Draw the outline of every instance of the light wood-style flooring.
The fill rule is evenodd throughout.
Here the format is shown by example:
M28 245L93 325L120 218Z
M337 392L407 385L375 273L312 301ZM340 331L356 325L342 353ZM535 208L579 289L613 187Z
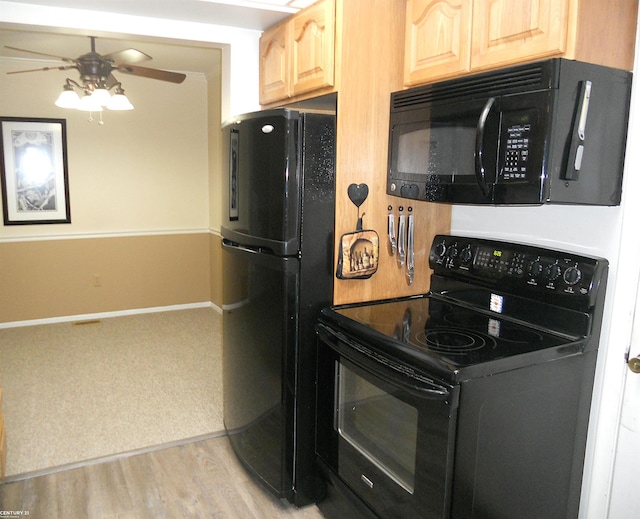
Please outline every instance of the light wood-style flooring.
M275 499L254 482L238 461L225 435L151 452L8 483L0 485L0 512L5 517L21 517L25 515L33 519L195 519L199 518L242 519L266 519L286 517L305 519L319 519L323 516L315 505L298 509L284 500ZM22 512L22 515L7 515L7 511Z

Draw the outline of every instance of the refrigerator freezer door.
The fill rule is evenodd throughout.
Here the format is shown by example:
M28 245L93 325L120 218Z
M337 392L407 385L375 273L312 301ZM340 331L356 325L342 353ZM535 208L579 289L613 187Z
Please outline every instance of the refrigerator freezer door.
M228 155L228 188L224 190L229 215L224 217L222 233L225 238L241 244L268 249L278 255L294 255L299 251L301 182L298 160L299 117L297 112L286 110L272 110L241 116L226 125L223 130L225 136L225 151Z

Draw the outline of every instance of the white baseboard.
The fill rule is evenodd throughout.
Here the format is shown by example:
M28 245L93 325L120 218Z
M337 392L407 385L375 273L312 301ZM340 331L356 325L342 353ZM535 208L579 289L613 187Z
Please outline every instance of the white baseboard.
M118 311L76 315L20 321L0 323L0 329L39 325L92 320L122 316L150 313L185 310L190 309L210 307L218 313L222 313L222 309L211 302L202 302L198 303L194 303L156 307L135 309Z

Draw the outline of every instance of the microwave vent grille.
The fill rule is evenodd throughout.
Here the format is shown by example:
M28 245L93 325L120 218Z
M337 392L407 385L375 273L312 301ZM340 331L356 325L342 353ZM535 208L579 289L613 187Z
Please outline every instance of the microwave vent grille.
M549 76L544 67L534 64L532 66L506 70L502 72L496 71L486 74L481 74L425 86L413 88L403 91L397 92L392 95L392 109L400 109L412 107L428 103L453 100L461 98L468 99L472 98L485 97L495 92L501 95L523 91L531 91L551 88Z

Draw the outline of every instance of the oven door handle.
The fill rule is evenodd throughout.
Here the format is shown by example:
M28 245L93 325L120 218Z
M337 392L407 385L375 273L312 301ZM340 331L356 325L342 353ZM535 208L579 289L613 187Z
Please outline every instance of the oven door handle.
M451 393L450 389L416 373L405 369L401 370L393 366L393 362L361 345L352 341L338 332L331 330L323 324L317 324L316 329L321 341L336 352L360 368L398 388L420 398L427 398L435 400L450 400Z

